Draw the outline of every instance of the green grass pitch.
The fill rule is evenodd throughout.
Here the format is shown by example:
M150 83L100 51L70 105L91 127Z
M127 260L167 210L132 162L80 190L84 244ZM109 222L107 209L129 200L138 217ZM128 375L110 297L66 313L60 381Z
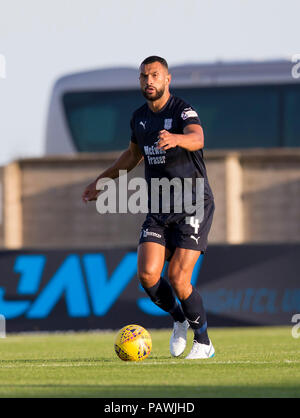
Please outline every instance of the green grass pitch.
M179 398L222 397L300 397L300 339L292 338L291 327L262 327L258 328L211 328L209 334L217 351L214 358L206 360L184 360L184 355L178 358L172 358L169 353L169 344L170 330L150 330L153 343L152 352L148 359L141 362L123 362L115 355L114 346L115 332L59 333L9 335L4 339L0 339L0 397L54 397L147 398L164 397ZM192 344L192 333L189 329L186 356Z

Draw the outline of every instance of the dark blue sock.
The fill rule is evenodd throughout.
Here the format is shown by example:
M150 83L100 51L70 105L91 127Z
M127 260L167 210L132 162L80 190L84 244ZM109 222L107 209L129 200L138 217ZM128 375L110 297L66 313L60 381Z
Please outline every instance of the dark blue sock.
M186 299L181 301L181 305L185 316L188 321L190 326L194 331L194 337L197 342L204 344L209 344L209 338L207 332L207 322L206 313L203 304L202 298L200 294L197 289L193 287L191 295Z
M161 277L158 282L154 286L150 288L143 287L146 292L154 303L162 309L167 312L172 316L175 322L176 321L182 322L186 319L182 311L181 307L176 300L174 293L171 286L167 280Z

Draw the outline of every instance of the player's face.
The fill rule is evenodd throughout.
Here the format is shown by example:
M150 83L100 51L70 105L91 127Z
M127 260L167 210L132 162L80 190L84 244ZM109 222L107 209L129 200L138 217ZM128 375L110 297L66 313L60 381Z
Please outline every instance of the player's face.
M150 101L155 101L161 98L164 94L166 90L169 86L170 80L170 75L167 69L162 64L158 62L153 63L140 66L140 84L142 92L145 98Z

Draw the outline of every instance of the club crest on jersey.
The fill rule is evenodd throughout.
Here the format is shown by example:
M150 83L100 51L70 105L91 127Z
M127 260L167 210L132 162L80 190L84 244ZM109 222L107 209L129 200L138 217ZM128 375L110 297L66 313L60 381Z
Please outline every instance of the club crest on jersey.
M191 108L186 108L186 110L185 108L181 114L181 118L184 120L185 120L191 117L198 117L198 115L196 111L195 111Z
M167 130L171 129L172 127L172 118L168 119L165 119L164 122L164 129Z

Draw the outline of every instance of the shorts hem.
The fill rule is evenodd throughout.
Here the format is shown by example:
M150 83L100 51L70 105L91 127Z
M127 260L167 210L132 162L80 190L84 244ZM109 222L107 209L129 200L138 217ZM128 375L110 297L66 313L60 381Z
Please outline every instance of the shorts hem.
M178 245L174 248L178 248L190 250L199 251L205 253L207 249L208 248L202 249L204 248L190 248L189 246L182 244L183 245Z
M156 243L164 247L170 251L173 251L173 248L171 248L165 243L159 242L154 239L149 238L149 239L141 241L139 241L138 246L141 244L145 243L150 242Z

